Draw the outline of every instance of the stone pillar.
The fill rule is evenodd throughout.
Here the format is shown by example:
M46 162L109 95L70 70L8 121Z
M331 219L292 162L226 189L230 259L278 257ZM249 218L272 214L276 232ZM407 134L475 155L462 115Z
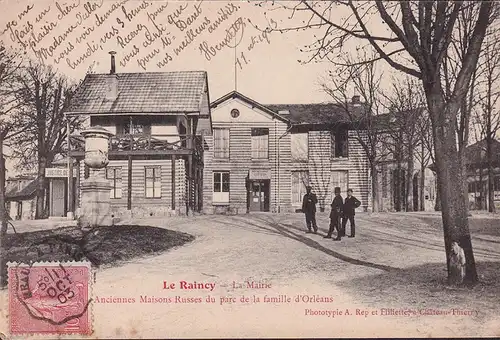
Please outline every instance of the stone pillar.
M82 228L86 228L100 226L111 226L113 222L110 209L110 191L112 187L105 175L105 168L109 162L108 157L109 139L112 134L103 128L99 127L93 127L81 133L85 138L85 163L90 169L90 176L82 182L81 189L81 211L79 223ZM104 177L100 173L100 169L104 169Z

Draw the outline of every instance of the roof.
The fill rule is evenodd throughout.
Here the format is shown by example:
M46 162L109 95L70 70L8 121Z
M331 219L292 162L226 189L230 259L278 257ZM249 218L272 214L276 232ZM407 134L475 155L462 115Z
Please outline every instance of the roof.
M252 99L242 94L237 91L233 91L219 98L210 104L211 108L215 108L222 103L228 100L237 98L265 112L271 115L276 118L288 123L290 121L282 115L278 114L277 110L273 110L266 105L263 105Z
M20 190L19 191L17 187L15 187L6 192L5 198L10 201L18 199L18 200L29 199L35 197L38 181L37 179L32 179L25 187Z
M345 110L340 105L331 103L318 103L316 104L270 104L265 106L276 112L283 111L289 111L289 118L292 123L297 124L319 124L344 121L349 122L349 117Z
M88 74L76 92L65 113L71 114L128 113L191 113L200 112L202 100L208 91L206 71L180 71L178 72L132 73L100 74ZM118 88L118 93L115 100L106 99L111 78L117 76Z
M479 164L487 161L486 149L487 147L486 143L486 139L483 139L467 147L465 151L465 156L467 160L467 164ZM493 139L492 150L494 161L500 161L500 141Z

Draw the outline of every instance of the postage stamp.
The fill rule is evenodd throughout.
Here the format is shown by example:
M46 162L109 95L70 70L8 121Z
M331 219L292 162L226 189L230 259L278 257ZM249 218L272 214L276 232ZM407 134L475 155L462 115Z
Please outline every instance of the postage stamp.
M33 264L13 263L8 264L9 326L11 335L28 334L73 334L88 335L92 333L91 313L89 309L91 302L91 267L89 262L37 262Z

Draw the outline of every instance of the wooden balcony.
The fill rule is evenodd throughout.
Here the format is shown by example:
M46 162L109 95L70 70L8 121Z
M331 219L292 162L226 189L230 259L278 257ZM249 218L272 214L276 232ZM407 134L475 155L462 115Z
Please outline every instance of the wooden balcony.
M169 135L150 135L138 134L136 135L123 135L111 137L109 151L109 156L111 159L123 156L166 156L170 155L185 156L192 155L195 160L203 161L203 140L202 136L173 134ZM70 155L79 159L84 157L85 146L83 137L79 136L71 136Z

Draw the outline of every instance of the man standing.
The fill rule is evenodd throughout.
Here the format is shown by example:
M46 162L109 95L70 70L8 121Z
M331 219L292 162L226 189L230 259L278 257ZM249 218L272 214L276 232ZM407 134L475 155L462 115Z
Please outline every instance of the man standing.
M335 187L334 191L335 195L331 205L332 209L330 215L330 227L328 233L324 238L330 238L335 228L337 232L337 237L333 240L337 241L341 240L341 237L345 235L341 229L340 231L341 222L340 224L340 219L342 215L343 211L343 199L341 195L341 191L340 187Z
M306 186L307 193L303 196L302 211L305 215L308 231L305 233L312 233L311 227L314 231L316 234L318 228L316 222L316 218L315 216L316 212L317 196L311 192L312 188L311 186Z
M355 222L354 218L355 214L355 209L361 205L361 202L357 198L352 195L354 190L348 188L347 192L347 196L345 200L343 214L342 224L342 228L345 234L347 220L349 220L351 233L348 237L355 238Z

